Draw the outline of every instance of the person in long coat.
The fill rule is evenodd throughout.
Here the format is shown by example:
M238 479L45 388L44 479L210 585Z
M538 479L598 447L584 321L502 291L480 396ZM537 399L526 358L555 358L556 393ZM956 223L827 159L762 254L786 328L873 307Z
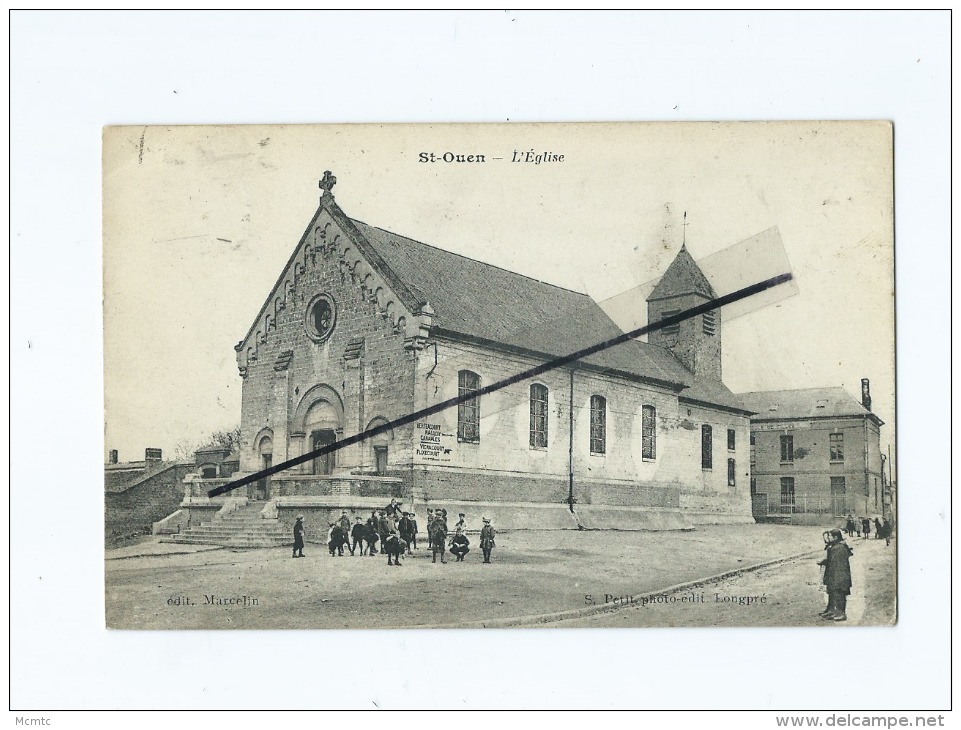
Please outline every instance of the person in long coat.
M303 549L305 544L305 537L304 518L302 514L296 518L293 530L294 541L293 548L293 558L304 557Z
M491 563L491 551L495 546L495 531L491 524L491 520L485 517L483 520L483 526L480 535L480 542L484 557L484 563Z
M850 563L849 560L854 551L844 542L843 535L840 530L836 529L830 532L830 539L825 548L826 553L825 557L819 564L825 566L824 575L822 581L826 587L828 595L828 606L820 615L824 620L843 621L847 620L846 611L846 602L852 586Z

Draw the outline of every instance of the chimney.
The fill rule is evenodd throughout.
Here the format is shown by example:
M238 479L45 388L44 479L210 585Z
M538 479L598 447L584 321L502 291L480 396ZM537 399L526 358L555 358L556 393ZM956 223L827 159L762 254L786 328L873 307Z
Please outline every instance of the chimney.
M871 406L870 383L868 378L861 378L861 400L862 404L867 410L871 411Z
M118 464L118 450L114 449L109 451L109 455L108 462L110 464Z
M162 462L162 450L158 448L145 448L145 465L148 469L152 467L159 466Z

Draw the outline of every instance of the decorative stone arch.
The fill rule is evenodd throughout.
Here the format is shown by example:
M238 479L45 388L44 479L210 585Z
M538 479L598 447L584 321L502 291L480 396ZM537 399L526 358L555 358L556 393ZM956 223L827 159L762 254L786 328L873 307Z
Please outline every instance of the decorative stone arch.
M344 406L342 398L335 389L325 384L318 384L306 391L300 400L295 411L291 424L291 431L303 433L307 424L307 417L311 409L323 401L330 404L336 417L338 425L338 430L342 430L344 422Z
M308 390L301 399L295 411L291 424L291 435L296 434L301 441L301 453L308 453L339 440L343 435L345 419L343 400L335 389L325 384L319 384ZM336 452L329 452L304 465L304 470L319 475L332 474L338 457Z

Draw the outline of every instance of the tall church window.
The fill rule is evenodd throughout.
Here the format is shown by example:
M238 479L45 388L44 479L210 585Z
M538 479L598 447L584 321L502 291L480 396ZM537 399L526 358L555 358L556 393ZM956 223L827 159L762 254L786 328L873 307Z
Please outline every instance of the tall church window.
M736 466L735 459L729 458L727 461L727 480L728 486L736 486Z
M530 448L547 448L548 442L548 389L545 385L535 383L530 386Z
M654 460L656 457L656 408L652 405L644 405L642 408L642 459L647 460Z
M727 429L727 449L730 451L734 451L736 448L736 431L733 429Z
M480 416L479 400L474 394L480 389L480 378L478 374L468 370L460 370L458 377L458 394L460 398L468 398L458 404L458 441L479 442L480 436L479 428Z
M591 454L606 454L606 400L603 396L597 395L592 395L590 403L591 415L590 448Z
M830 460L833 462L844 462L844 449L843 440L844 436L843 432L829 434L830 450Z
M717 324L716 319L716 311L705 312L702 316L703 322L703 333L709 336L714 336L716 333L716 328Z
M780 461L784 463L794 462L793 435L780 435Z
M704 424L701 429L701 451L702 469L712 469L713 460L712 449L713 433L712 426Z

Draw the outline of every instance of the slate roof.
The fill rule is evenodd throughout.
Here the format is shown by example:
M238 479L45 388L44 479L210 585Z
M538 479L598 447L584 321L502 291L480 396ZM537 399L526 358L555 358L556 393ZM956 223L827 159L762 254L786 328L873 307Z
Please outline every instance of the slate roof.
M696 293L713 300L717 295L711 284L683 245L678 254L670 265L649 296L647 301L652 301L692 293Z
M589 296L428 245L352 219L353 224L398 279L429 302L434 312L433 322L436 327L466 336L549 355L562 356L621 335L622 331ZM584 362L600 368L686 387L680 397L740 410L745 410L736 396L720 382L694 382L692 374L666 349L640 341L629 341L585 358Z
M770 391L760 391L737 394L745 406L757 414L751 420L777 420L856 416L861 417L870 416L880 421L854 397L841 387L828 387Z

